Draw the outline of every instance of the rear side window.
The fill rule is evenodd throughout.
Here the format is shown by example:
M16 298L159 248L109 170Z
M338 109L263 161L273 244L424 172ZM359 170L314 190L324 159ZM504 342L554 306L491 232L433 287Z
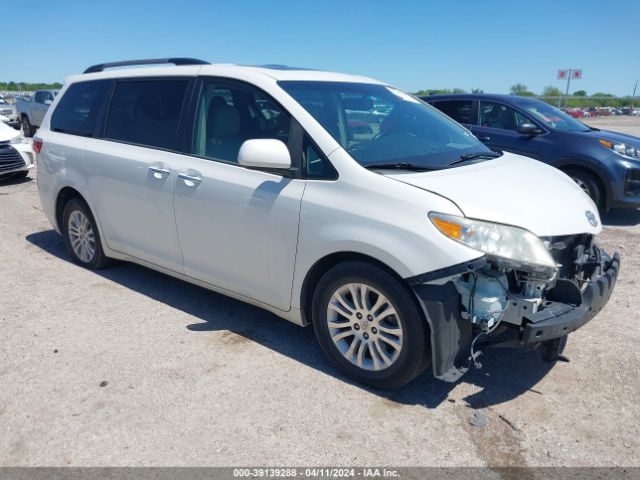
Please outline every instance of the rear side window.
M474 124L476 123L472 116L472 100L458 100L454 101L442 101L434 102L432 105L459 123L466 124Z
M128 81L118 82L112 97L105 129L105 138L139 145L171 150L177 150L178 130L180 119L189 80L146 80L144 81Z
M71 85L61 99L51 117L51 131L83 136L92 136L94 131L96 121L97 113L108 89L109 81L105 80L93 81L76 83Z

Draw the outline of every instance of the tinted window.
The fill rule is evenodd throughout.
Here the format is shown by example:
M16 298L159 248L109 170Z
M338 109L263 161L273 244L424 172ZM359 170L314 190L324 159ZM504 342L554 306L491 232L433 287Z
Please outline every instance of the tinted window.
M178 129L185 96L189 80L146 80L144 81L129 81L119 82L116 87L111 102L105 132L105 138L146 146L172 150L177 148Z
M35 97L34 99L36 103L44 103L44 92L37 92L35 93Z
M61 99L51 117L51 130L66 133L85 136L89 136L93 135L98 110L105 95L108 87L108 81L92 81L72 84Z
M192 153L197 155L230 162L237 162L238 151L243 142L249 139L265 138L282 140L286 145L288 141L290 119L288 114L277 104L260 92L249 87L223 84L218 82L210 81L205 83L198 104L198 112L196 120Z
M472 118L472 100L454 100L450 101L438 101L433 103L434 106L457 122L465 124L476 124L475 119Z
M521 125L527 123L533 123L529 119L509 106L499 103L487 101L480 101L480 126L508 130L516 130Z

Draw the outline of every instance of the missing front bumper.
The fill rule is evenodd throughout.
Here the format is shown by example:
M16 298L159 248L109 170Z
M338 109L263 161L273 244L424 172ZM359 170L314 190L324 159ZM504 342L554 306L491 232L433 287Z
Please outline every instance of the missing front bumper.
M524 316L517 340L508 341L508 347L534 348L543 342L563 337L583 326L602 310L610 298L618 276L620 265L620 255L616 254L611 258L602 259L601 274L592 280L581 290L576 287L572 290L558 288L549 292L552 300L544 302L544 308L536 313ZM413 289L421 305L430 328L433 373L436 378L449 382L455 382L467 371L473 360L470 356L470 346L474 334L471 322L462 318L462 309L459 293L450 280L443 285L435 284L414 284Z

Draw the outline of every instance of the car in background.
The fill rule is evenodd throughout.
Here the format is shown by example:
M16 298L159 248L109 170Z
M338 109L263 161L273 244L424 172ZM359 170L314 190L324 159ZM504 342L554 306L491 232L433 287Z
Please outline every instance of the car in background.
M31 145L20 132L0 122L0 180L3 180L10 176L19 177L26 177L35 164L35 154Z
M640 208L640 138L615 132L590 127L549 104L533 98L508 95L470 94L422 96L426 101L466 127L479 139L490 148L497 151L506 151L529 157L554 166L567 174L603 209L622 207Z
M26 137L31 137L40 126L46 112L57 94L58 90L38 90L27 100L18 99L16 105L20 122L22 126L22 131Z
M10 104L4 97L0 97L0 117L2 117L1 121L12 127L19 128L20 124L17 109L14 105Z

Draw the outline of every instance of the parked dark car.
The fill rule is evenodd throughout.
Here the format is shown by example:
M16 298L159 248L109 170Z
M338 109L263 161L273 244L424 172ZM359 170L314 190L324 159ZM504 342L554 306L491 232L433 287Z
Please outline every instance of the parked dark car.
M533 98L508 95L470 94L434 95L421 98L426 101L469 129L480 140L492 149L498 151L503 150L533 158L556 167L565 172L603 209L623 207L640 208L640 138L628 135L590 127L549 104Z

